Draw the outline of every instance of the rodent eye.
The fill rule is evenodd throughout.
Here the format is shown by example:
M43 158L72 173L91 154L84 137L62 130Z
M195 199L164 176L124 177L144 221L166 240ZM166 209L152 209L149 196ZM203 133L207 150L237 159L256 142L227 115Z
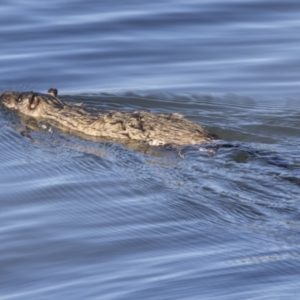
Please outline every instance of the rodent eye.
M19 96L16 100L16 102L20 103L21 101L22 103L22 99L23 100L21 96Z

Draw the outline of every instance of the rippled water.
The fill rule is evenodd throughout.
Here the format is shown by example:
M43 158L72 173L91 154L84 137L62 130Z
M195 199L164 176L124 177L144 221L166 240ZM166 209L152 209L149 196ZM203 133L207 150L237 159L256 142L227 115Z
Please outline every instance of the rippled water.
M0 109L0 299L296 299L300 298L299 276L300 258L300 155L300 102L299 91L300 7L297 1L154 1L145 3L136 1L49 1L2 1L0 13L0 88L45 91L51 86L57 86L62 101L80 102L93 107L122 110L145 109L155 112L179 112L204 126L223 140L241 145L238 149L223 148L213 157L194 149L186 150L184 160L173 152L155 148L137 150L117 143L91 141L56 131L27 131L31 138L19 134L25 129L21 121L10 112Z

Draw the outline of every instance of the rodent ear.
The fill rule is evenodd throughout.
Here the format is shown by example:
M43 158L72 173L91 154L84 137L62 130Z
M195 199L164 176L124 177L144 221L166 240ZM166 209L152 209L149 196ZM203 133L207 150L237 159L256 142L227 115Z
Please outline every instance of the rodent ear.
M39 103L40 100L35 95L33 92L31 92L28 94L29 104L29 109L35 109Z
M57 97L58 93L58 90L55 88L50 88L47 92L47 93L56 97Z

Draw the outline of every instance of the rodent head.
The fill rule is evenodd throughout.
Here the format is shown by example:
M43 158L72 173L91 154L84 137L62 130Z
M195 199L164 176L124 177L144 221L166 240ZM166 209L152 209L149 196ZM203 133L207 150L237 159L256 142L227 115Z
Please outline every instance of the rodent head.
M20 93L16 92L4 92L0 97L0 102L6 107L10 109L22 112L30 111L35 109L39 103L39 99L37 98L33 92Z
M7 91L2 93L0 97L0 102L7 108L21 113L28 116L39 117L41 113L49 109L54 108L63 108L64 103L57 98L51 94L43 94L32 92L33 91L27 92L13 92Z

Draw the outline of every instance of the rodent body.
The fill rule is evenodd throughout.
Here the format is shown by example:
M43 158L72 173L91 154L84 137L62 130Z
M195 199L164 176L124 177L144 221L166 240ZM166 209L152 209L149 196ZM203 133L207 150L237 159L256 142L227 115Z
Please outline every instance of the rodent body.
M58 98L56 89L49 89L48 94L32 92L16 92L8 91L1 94L0 101L5 107L28 117L34 118L37 122L44 121L56 127L69 130L75 133L81 133L88 136L110 138L115 140L126 141L132 140L141 142L155 146L164 146L170 144L178 146L193 144L200 144L212 141L215 137L200 125L187 119L179 114L168 114L162 113L154 114L147 111L134 111L130 112L116 111L108 111L106 112L80 105L66 103Z

